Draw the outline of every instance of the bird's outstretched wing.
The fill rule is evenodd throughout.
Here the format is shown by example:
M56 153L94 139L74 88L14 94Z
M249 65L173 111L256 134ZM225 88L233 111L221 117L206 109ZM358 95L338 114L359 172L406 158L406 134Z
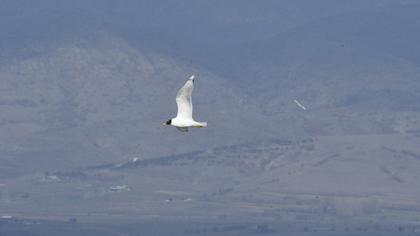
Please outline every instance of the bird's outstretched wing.
M192 95L194 84L194 80L195 76L193 75L192 75L178 92L176 98L177 107L178 109L177 114L177 118L190 119L192 120L192 109L193 111L192 102Z

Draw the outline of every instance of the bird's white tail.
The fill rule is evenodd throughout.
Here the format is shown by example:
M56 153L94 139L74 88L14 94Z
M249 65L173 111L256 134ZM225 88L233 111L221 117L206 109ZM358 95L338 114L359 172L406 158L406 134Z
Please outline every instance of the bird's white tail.
M206 127L207 126L207 122L197 122L197 127L199 128Z

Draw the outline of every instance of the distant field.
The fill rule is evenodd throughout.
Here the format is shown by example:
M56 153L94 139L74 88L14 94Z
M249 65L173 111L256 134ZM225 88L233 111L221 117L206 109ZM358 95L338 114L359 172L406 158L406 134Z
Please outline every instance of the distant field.
M177 220L157 219L144 221L132 219L127 220L111 219L99 222L79 223L73 218L66 221L51 221L31 219L20 219L0 220L0 234L10 236L48 236L52 235L69 236L113 236L117 235L134 236L146 235L163 236L186 235L204 235L225 236L242 235L246 236L263 235L319 236L373 236L377 235L390 236L403 236L418 235L418 229L413 226L405 226L389 225L383 226L375 224L363 224L352 222L344 224L329 225L325 224L305 224L282 222L236 222L227 220L223 221Z

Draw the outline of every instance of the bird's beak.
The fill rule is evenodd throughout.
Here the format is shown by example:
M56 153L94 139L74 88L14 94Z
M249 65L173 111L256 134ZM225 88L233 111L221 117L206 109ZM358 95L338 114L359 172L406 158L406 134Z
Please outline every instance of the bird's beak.
M166 122L164 122L163 121L162 126L166 126Z

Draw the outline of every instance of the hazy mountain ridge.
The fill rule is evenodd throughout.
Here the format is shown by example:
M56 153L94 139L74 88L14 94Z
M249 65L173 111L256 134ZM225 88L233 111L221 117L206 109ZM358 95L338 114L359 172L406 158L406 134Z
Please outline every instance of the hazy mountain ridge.
M410 24L416 19L418 5L407 7L391 7L350 13L317 20L290 30L273 38L245 44L228 49L224 64L214 68L214 71L220 71L233 79L242 81L243 88L253 87L248 93L263 101L270 101L265 103L267 112L274 113L289 111L291 106L290 99L295 97L312 102L307 106L319 109L333 109L337 107L362 104L361 108L395 109L399 106L411 104L409 109L419 110L415 103L416 99L418 67L412 56L418 48L410 48L410 55L406 50L404 45L413 45L405 40L413 40L418 37L415 30L406 29L405 25ZM385 97L382 93L395 93L394 98L400 98L400 101L379 101ZM351 101L353 97L359 96L366 98L358 101ZM256 79L264 81L264 83L255 83ZM401 14L406 16L401 19L397 18ZM375 104L369 104L373 99ZM392 24L390 29L385 27Z
M322 228L317 232L353 232L348 228L361 229L349 222L358 222L369 232L403 233L401 225L411 225L408 234L415 234L420 217L418 192L420 150L418 146L420 134L419 73L418 1L356 0L344 3L332 0L313 1L271 0L262 2L244 1L123 1L45 1L22 6L27 1L8 1L0 10L0 26L4 37L0 37L0 210L12 216L89 221L122 219L169 219L266 222L292 230L309 230L314 225ZM208 128L183 133L160 124L176 115L175 95L178 89L191 74L198 74L194 95L195 119L209 122ZM240 226L230 232L271 233L284 232L261 226ZM187 231L193 235L213 231ZM295 100L307 108L298 106Z
M202 70L198 71L192 66L149 51L142 52L132 48L121 40L109 38L103 42L99 41L96 45L65 44L41 56L3 65L0 69L4 83L1 106L2 112L2 126L10 130L11 135L2 136L2 152L9 156L54 156L56 163L63 166L63 161L72 165L120 158L130 153L154 153L153 156L165 153L175 147L182 137L176 130L159 128L160 124L176 115L175 97L177 90L188 76L199 71L194 101L197 119L204 118L220 131L207 134L216 138L215 143L228 142L243 127L260 119L254 105L244 103L241 95L226 82ZM140 139L143 147L158 141L165 145L154 150L139 148ZM196 132L195 141L191 140L191 145L207 142L202 133ZM232 139L234 143L251 137L242 135L243 139ZM262 129L255 125L246 132L251 133L253 129ZM242 118L240 113L254 111ZM232 130L226 136L221 131ZM80 159L81 163L75 161L77 155ZM163 134L171 131L171 135Z

